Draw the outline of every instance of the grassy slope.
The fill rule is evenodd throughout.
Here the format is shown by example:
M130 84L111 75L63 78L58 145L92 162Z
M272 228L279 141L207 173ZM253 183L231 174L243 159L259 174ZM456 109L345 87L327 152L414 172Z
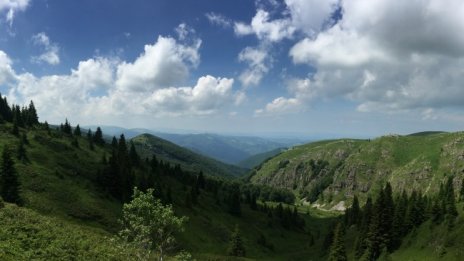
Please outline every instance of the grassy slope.
M403 189L410 191L414 189L429 193L437 192L439 185L447 174L455 174L459 182L463 176L464 164L464 133L426 133L422 135L400 136L386 136L372 140L351 140L347 139L316 142L296 147L278 155L264 164L251 178L252 182L297 189L310 189L311 183L307 187L302 188L300 180L301 176L295 175L295 170L299 164L303 165L311 159L320 159L327 160L332 167L341 162L341 166L335 173L333 183L324 191L325 195L331 194L333 198L332 205L341 200L351 200L352 195L359 192L363 188L369 193L375 192L379 187L387 181L391 182L394 190L399 191ZM284 167L279 163L290 161ZM360 193L362 198L366 198L364 193ZM303 173L303 178L308 174Z
M104 154L108 155L110 151L97 147L94 152L88 149L88 144L85 138L79 138L80 148L71 147L71 140L52 130L51 136L42 130L28 130L27 136L30 143L27 147L28 163L16 162L16 166L22 185L21 195L25 198L25 206L20 208L7 204L6 208L0 210L0 260L27 260L33 257L51 260L75 259L98 259L103 260L112 255L124 259L116 246L109 242L108 238L113 236L118 227L118 220L121 210L121 204L105 194L99 192L93 181L101 159ZM204 192L200 195L199 204L192 209L184 207L185 187L176 181L168 178L163 180L164 186L169 185L172 189L172 195L176 212L188 216L190 220L184 233L179 236L180 247L188 250L199 260L226 260L230 258L224 256L228 245L228 237L236 223L241 227L247 250L247 257L252 260L305 260L309 257L319 260L324 260L321 243L328 230L330 216L306 217L309 230L316 236L316 244L309 247L309 235L303 231L289 231L282 228L277 221L269 222L266 214L251 210L244 204L242 218L233 217L224 211L225 206L218 205L213 195ZM15 153L19 139L9 134L11 126L2 124L0 128L0 151L6 145ZM264 234L269 242L275 246L275 252L260 246L255 241L260 233Z
M272 158L280 153L286 149L280 148L276 148L278 149L273 149L273 150L258 154L251 156L244 160L239 162L237 165L242 167L245 168L251 169L259 165L268 159Z
M246 173L246 170L235 166L226 164L210 158L197 154L168 141L149 134L142 134L132 139L139 153L144 157L150 157L154 154L160 159L169 161L175 163L181 164L183 169L199 172L201 169L206 174L218 176L223 176L227 177L240 176Z
M7 203L5 207L0 209L0 221L1 225L0 234L0 260L65 260L127 260L131 253L126 249L123 250L122 245L109 239L113 236L102 229L74 224L55 217L45 216L27 208L21 208Z

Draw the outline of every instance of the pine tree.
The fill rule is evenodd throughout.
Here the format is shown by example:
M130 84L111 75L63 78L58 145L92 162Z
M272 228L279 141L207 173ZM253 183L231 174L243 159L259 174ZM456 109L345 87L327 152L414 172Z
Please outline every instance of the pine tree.
M402 237L406 234L404 217L406 216L407 210L408 201L406 191L405 193L404 189L401 196L397 198L396 203L392 226L392 233L390 250L395 250L401 245Z
M461 182L461 186L459 194L459 197L460 201L464 201L464 177Z
M18 179L17 173L10 153L8 149L4 147L2 155L2 163L0 171L0 195L6 202L15 203L19 205L23 204L19 193L20 191L20 183Z
M200 171L198 177L197 181L199 188L204 189L205 189L205 180L204 176L203 171Z
M140 164L140 158L135 148L134 142L130 141L130 146L129 155L131 166L136 167L138 167Z
M44 130L48 132L47 133L49 136L51 134L48 122L46 120L44 123Z
M17 153L17 159L23 162L26 162L27 160L26 150L24 144L23 139L21 139L18 146Z
M330 249L330 251L328 259L330 261L346 261L347 259L344 240L344 229L341 224L342 223L338 223L335 229L332 243Z
M19 131L18 120L17 122L16 117L13 121L13 125L12 134L15 136L19 136Z
M82 136L81 135L81 130L79 125L78 123L74 131L74 135L78 137Z
M452 176L448 178L445 189L445 198L446 212L448 216L449 214L449 218L453 219L453 218L457 217L458 213L456 207L455 200L455 196L453 182L454 176L453 178Z
M33 102L31 99L29 106L27 110L27 125L32 126L33 126L39 123L38 118L37 112Z
M99 146L103 146L105 143L103 137L103 133L100 127L97 127L97 129L93 137L93 141Z
M230 238L229 248L228 251L228 255L233 256L244 257L246 253L245 249L238 225L236 225L234 230Z
M229 197L229 213L236 216L241 216L240 194L240 189L238 185L233 185Z
M69 135L72 135L72 129L71 125L66 118L65 122L64 126L63 124L62 132Z

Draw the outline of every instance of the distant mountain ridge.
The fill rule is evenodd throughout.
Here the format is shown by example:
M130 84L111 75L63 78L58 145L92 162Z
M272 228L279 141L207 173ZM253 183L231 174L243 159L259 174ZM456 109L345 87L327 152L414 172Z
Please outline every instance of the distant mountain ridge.
M140 128L132 129L128 129L112 126L102 126L101 128L106 135L114 136L118 136L123 133L129 139L145 133L151 134L171 142L177 145L188 149L192 151L228 164L232 164L240 166L240 162L244 161L255 155L266 153L281 148L286 148L298 144L302 144L303 140L295 138L265 138L249 136L230 136L207 133L169 133L156 131ZM96 129L97 126L86 126L86 128Z
M247 173L247 169L223 163L205 156L200 155L185 148L179 146L171 142L150 134L141 134L131 139L142 158L149 158L154 155L159 159L173 163L180 164L183 169L196 172L203 171L205 174L224 177L236 177L241 176Z

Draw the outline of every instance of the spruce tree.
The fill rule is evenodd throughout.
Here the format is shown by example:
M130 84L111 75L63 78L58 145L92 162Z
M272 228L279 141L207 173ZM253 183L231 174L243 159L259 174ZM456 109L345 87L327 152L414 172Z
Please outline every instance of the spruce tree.
M2 159L0 173L0 195L6 202L15 203L21 206L22 200L19 193L20 191L20 184L14 164L13 160L9 151L7 148L4 148L2 154Z
M38 118L37 112L33 102L31 99L29 106L27 110L27 123L29 126L33 126L39 123Z
M104 145L105 143L103 137L103 133L100 127L97 127L97 129L93 137L93 139L95 143L96 144L100 146Z
M461 186L459 194L459 197L460 201L464 201L464 177L461 182Z
M26 150L24 144L23 140L21 139L18 146L17 153L17 159L23 162L26 162L27 160Z
M458 213L456 207L455 200L455 196L453 182L454 177L450 176L447 181L445 189L445 198L446 212L450 219L457 217Z
M18 137L19 135L19 129L18 122L15 118L13 121L13 126L12 133L13 135Z
M131 166L136 167L138 167L140 164L140 158L135 148L134 142L130 141L130 146L129 155Z
M344 238L344 229L341 223L338 223L335 229L332 243L330 247L330 250L328 260L331 261L346 261L347 259L346 251L345 247Z
M79 125L78 123L74 131L74 135L78 137L82 136L81 135L81 130Z
M243 257L244 257L246 253L243 241L241 237L240 231L238 225L236 225L234 230L232 234L231 234L228 252L228 255L232 256Z

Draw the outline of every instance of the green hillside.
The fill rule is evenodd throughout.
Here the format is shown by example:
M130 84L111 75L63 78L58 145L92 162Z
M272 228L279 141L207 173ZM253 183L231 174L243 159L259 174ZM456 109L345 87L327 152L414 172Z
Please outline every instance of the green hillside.
M248 158L240 162L236 165L246 168L251 169L261 164L268 159L269 159L277 155L283 151L285 151L286 150L282 148L279 148L251 156Z
M212 172L219 175L206 175L210 172L227 165L207 165L216 162L150 135L142 135L133 139L134 147L122 138L109 144L103 141L104 133L80 134L67 122L56 129L30 120L29 111L20 112L15 110L17 120L0 122L0 152L10 151L18 175L20 206L0 201L0 260L131 260L139 249L132 248L118 237L122 205L130 200L130 194L134 185L142 189L155 188L154 196L166 204L172 204L175 215L189 217L184 232L175 234L177 243L168 254L168 260L178 260L175 256L180 250L188 251L197 260L326 260L333 255L334 244L342 243L350 260L357 260L356 252L362 242L361 249L376 249L374 256L394 260L459 260L464 244L464 239L461 235L464 230L462 176L464 148L464 133L430 133L426 135L388 136L372 140L334 140L317 142L289 149L260 165L248 179L236 179L225 172ZM236 226L240 229L241 238L247 254L242 258L230 256L228 251L230 238ZM395 228L393 220L398 220L402 230L398 243L390 252L379 252L386 237L393 238ZM352 208L345 214L316 208L337 206L337 210L351 205L355 194L360 196L361 208L356 211ZM295 203L294 193L301 199L309 200L319 204L311 206L303 200ZM363 206L370 196L374 205L371 210ZM384 188L387 181L393 186L393 194ZM149 260L157 260L157 253L153 251ZM339 230L333 230L336 223L344 224ZM382 228L390 221L390 231ZM403 190L407 192L401 198L398 193ZM1 180L4 176L2 159ZM332 232L343 231L341 235Z
M374 193L387 181L391 183L394 191L398 192L404 190L408 191L417 190L429 194L438 193L439 185L444 181L446 176L452 174L456 176L455 185L457 189L464 174L464 133L460 132L455 133L427 132L420 135L413 135L403 136L395 135L385 136L371 140L357 140L347 139L320 141L292 148L268 161L253 172L250 179L253 183L291 189L301 198L313 202L317 200L319 204L329 208L342 201L350 202L355 193L359 193L361 198L365 199L365 195Z
M243 175L248 171L246 169L223 163L213 159L195 153L189 150L179 146L173 143L150 134L142 134L131 139L142 157L150 157L154 155L160 159L169 161L176 164L180 164L183 169L196 172L202 171L206 174L217 176L229 177L235 177Z
M13 134L15 127L11 122L2 122L0 126L0 151L9 150L14 160L20 183L20 195L23 200L22 207L7 203L3 207L0 201L0 260L28 260L35 259L58 260L128 260L132 250L119 240L116 233L119 229L123 195L113 188L113 179L119 179L118 172L110 172L116 149L121 152L121 145L102 144L94 137L89 138L84 135L69 134L66 123L63 128L51 129L43 124L19 127L17 134ZM271 188L256 187L205 176L206 184L204 188L197 188L197 172L184 171L174 165L178 163L182 165L183 153L178 151L179 155L176 159L159 157L159 161L147 163L143 159L126 174L133 175L131 183L140 187L154 183L157 197L174 205L175 214L190 217L183 233L176 235L178 243L170 256L183 249L188 251L198 260L242 260L227 256L230 234L237 224L240 228L247 252L245 260L306 260L308 256L313 256L322 261L326 253L321 246L323 237L329 232L333 216L316 212L307 215L308 208L300 208L300 215L307 221L304 227L283 226L280 216L272 215L274 203L267 203L266 207L260 203L252 207L247 195L253 191L260 202L269 201L271 193L274 198L282 193ZM239 213L231 213L231 195L238 195L242 202L238 207ZM25 147L25 157L18 159L20 146ZM128 143L127 156L131 155Z

